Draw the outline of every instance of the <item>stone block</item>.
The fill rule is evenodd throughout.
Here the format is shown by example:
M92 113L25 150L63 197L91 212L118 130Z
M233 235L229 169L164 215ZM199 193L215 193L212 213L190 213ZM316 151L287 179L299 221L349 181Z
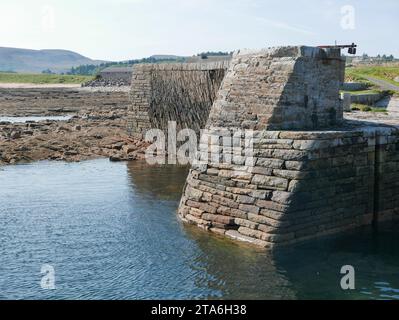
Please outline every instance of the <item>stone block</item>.
M238 230L238 232L246 236L264 241L269 241L270 236L267 234L261 231L245 227L240 227Z
M260 208L254 205L252 205L240 204L239 207L240 210L244 212L258 214L260 212Z
M241 204L254 204L256 199L252 197L241 195L237 197L237 202Z
M235 219L231 217L220 215L218 215L205 213L202 215L202 219L208 221L219 223L225 225L234 225L234 221Z
M275 177L271 176L255 175L251 183L258 186L258 187L262 189L279 190L286 190L288 187L288 180L283 178Z
M264 167L274 169L279 169L283 168L284 164L284 161L279 159L263 158L259 158L257 161L256 165L262 167Z
M258 223L252 221L246 220L248 219L235 218L234 221L236 225L241 226L255 230L258 228Z
M265 248L269 248L271 247L270 243L261 240L246 236L242 234L235 230L229 230L225 232L225 235L229 237L234 240L238 240L239 241L248 243L261 247Z

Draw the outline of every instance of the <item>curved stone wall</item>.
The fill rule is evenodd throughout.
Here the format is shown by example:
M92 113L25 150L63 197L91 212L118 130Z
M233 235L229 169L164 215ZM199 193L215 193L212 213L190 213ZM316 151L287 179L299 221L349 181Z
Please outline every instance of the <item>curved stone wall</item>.
M258 131L254 133L254 163L243 165L220 163L210 163L206 166L193 167L189 175L179 210L179 214L183 220L205 229L237 239L270 248L280 244L288 244L312 238L336 233L356 227L399 217L399 186L396 182L399 178L399 128L364 126L360 123L354 128L349 127L341 131L302 131Z

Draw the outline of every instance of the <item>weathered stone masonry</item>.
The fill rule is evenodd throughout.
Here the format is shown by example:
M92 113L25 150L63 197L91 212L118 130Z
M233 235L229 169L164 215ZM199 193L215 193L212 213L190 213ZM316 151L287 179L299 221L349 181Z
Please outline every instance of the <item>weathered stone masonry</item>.
M399 217L399 130L390 128L366 127L358 127L344 131L311 132L277 131L257 131L254 137L256 162L254 166L219 164L211 164L206 167L192 168L187 181L179 212L183 220L197 225L208 230L234 238L267 247L295 242L319 236L335 233L377 221L386 220Z
M226 72L227 65L218 66L190 65L144 65L135 67L132 84L130 118L130 132L141 137L150 128L166 129L168 120L178 121L178 128L191 128L198 131L206 126L208 134L220 137L209 147L210 155L220 149L222 161L231 157L231 147L221 148L224 134L230 135L242 129L253 129L254 161L238 160L231 163L224 161L191 167L179 209L181 219L204 229L236 239L271 248L362 226L399 217L399 128L382 124L348 121L343 119L342 102L339 98L339 89L343 81L345 64L338 51L306 47L283 47L252 51L240 51L235 54Z
M233 132L240 128L254 129L254 163L217 164L213 163L191 168L178 213L183 220L210 231L265 247L273 247L339 232L374 222L399 218L399 129L387 126L372 125L360 122L344 122L341 103L338 99L344 65L334 52L331 60L326 52L317 48L290 47L265 50L258 52L242 52L235 55L211 112L207 128L216 135L227 128ZM335 129L307 131L303 129L333 126ZM220 147L221 138L209 150ZM294 128L302 131L286 130Z
M218 98L212 109L208 124L217 127L228 127L261 130L272 130L315 129L339 124L343 119L342 104L337 94L344 80L345 61L341 58L339 50L327 52L323 50L309 47L282 47L269 50L255 51L240 51L234 57L230 68L224 80L224 84L218 94Z
M209 115L210 109L215 99L228 66L228 61L204 64L187 63L173 64L146 64L136 65L133 70L132 87L130 94L131 104L129 111L129 131L135 136L142 138L146 131L153 128L160 129L167 131L169 121L176 121L178 130L186 128L194 129L198 134L200 129L204 128Z

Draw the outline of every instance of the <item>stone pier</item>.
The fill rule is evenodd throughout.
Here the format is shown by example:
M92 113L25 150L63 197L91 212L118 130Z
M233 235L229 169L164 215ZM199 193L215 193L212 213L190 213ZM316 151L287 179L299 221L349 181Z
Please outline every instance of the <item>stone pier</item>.
M337 233L357 227L399 218L399 126L380 122L345 120L343 116L343 102L338 94L344 80L345 62L337 48L327 50L303 46L261 49L257 51L242 50L235 53L231 62L207 64L178 64L138 65L134 67L130 97L132 102L129 111L129 130L132 135L142 138L150 128L167 130L169 121L177 121L177 129L191 128L198 134L205 128L199 146L201 150L205 148L208 161L194 164L187 179L178 213L181 220L209 231L235 239L270 248ZM226 145L226 139L233 142L237 135L245 143Z
M202 141L208 144L210 157L217 150L221 160L193 166L188 177L179 209L179 215L183 221L215 233L268 248L290 244L382 221L397 219L399 215L399 128L395 126L357 121L345 121L339 92L344 76L345 63L337 49L328 51L309 47L281 47L254 51L240 51L235 54L213 104L206 127L209 134L220 138ZM223 144L226 131L233 135L243 129L251 130L252 157L246 159L243 147L238 162L231 158L231 149Z

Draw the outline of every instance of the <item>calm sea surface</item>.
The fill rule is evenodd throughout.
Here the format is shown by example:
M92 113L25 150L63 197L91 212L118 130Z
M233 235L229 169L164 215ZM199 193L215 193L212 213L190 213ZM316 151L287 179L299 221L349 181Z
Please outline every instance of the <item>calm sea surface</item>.
M309 243L280 251L272 255L252 247L236 243L181 224L175 215L187 172L185 167L151 167L141 162L123 163L112 163L107 160L96 160L81 163L43 162L27 165L0 167L0 299L255 299L399 299L399 232L397 226L385 226L377 233L365 228L350 235ZM340 268L346 264L356 268L356 291L346 292L340 289ZM41 289L41 269L47 263L55 268L56 290Z

